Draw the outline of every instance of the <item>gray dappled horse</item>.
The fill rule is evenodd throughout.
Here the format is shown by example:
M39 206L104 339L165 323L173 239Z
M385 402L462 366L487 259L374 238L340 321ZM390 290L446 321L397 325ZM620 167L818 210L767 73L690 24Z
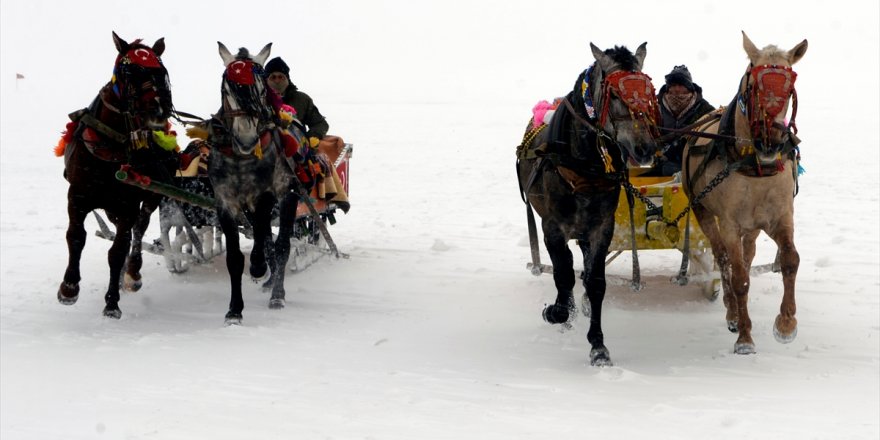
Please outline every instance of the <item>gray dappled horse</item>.
M284 278L298 200L292 185L293 170L280 145L278 129L275 124L275 110L268 98L268 88L263 73L263 64L270 54L271 42L254 57L244 47L234 56L222 43L218 42L219 52L225 66L221 88L222 109L209 122L208 142L212 149L209 159L208 172L217 203L217 212L226 242L227 252L226 262L231 284L231 298L228 312L225 317L227 324L240 324L242 319L243 301L241 284L244 265L244 256L240 249L238 219L244 217L249 221L253 229L254 242L250 257L250 276L261 279L271 268L271 291L270 308L283 308L285 301ZM277 239L273 242L271 226L273 206L278 202L280 215Z
M646 52L646 42L634 54L623 46L603 51L590 43L595 63L577 78L573 91L565 97L548 125L533 124L519 149L517 169L521 187L529 202L541 217L545 244L553 264L553 278L558 293L555 303L546 307L542 313L546 321L553 324L565 324L571 319L575 308L573 293L575 278L572 254L568 247L568 240L576 239L583 255L585 295L584 312L590 314L590 326L587 337L592 347L590 354L591 365L604 366L612 364L601 327L602 304L606 290L605 259L612 238L622 179L626 178L626 163L646 164L651 162L656 151L658 109L653 86L649 77L641 72Z
M124 267L127 288L137 290L141 284L140 270L142 263L140 242L148 226L150 215L158 206L161 196L118 181L115 176L122 164L129 165L131 170L158 180L169 181L177 162L176 154L158 145L156 135L166 129L173 109L167 71L159 58L165 49L164 39L157 40L152 47L142 44L140 38L129 44L113 32L113 40L118 52L112 80L104 86L88 108L73 115L62 143L65 165L64 174L69 183L68 196L69 224L66 235L69 253L68 265L57 293L58 300L65 305L77 303L81 279L80 262L86 239L84 222L88 212L102 208L116 228L115 237L108 253L110 279L105 298L104 316L120 319L119 299L120 279Z
M797 189L797 142L792 132L797 105L794 83L797 74L790 67L803 57L807 48L806 39L787 52L771 45L759 50L743 32L743 46L750 62L739 84L736 95L720 119L700 129L714 138L698 137L690 141L684 152L683 169L683 185L691 201L703 194L702 200L692 208L702 230L710 241L716 263L721 273L729 331L740 333L733 349L738 354L755 353L755 346L751 334L752 323L748 313L749 269L755 255L757 238L762 230L777 243L784 288L780 313L775 319L774 334L779 343L791 342L797 334L795 295L795 279L799 264L799 256L794 244L793 200ZM790 123L786 123L786 115L794 95L794 104Z

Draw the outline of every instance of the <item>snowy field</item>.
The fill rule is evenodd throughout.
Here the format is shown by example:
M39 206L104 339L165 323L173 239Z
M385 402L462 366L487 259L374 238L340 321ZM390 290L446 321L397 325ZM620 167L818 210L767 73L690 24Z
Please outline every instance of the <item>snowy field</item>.
M0 363L0 436L3 440L88 439L529 439L552 438L653 439L880 439L880 110L880 86L880 7L874 2L765 2L578 2L458 1L434 2L327 0L261 3L259 12L243 2L151 2L4 0L0 8ZM723 303L704 300L697 286L678 287L669 282L680 264L677 251L640 253L645 290L635 293L621 283L610 283L603 320L614 367L590 368L584 316L567 332L542 322L541 308L556 298L551 276L534 277L524 268L529 256L526 222L514 172L515 150L535 102L569 92L577 75L593 61L588 42L603 48L649 42L645 70L659 87L673 65L686 63L712 105L728 103L747 64L740 32L744 29L758 46L776 44L787 49L807 38L810 48L796 68L804 173L796 203L796 242L801 258L797 282L799 334L792 344L777 344L771 332L783 292L779 273L753 277L749 304L758 354L733 355L735 336L726 330ZM63 162L51 154L70 111L85 107L110 76L115 54L111 30L128 40L164 38L175 105L180 110L205 116L218 108L222 66L215 42L258 49L268 42L291 65L293 81L312 96L336 133L356 146L351 163L351 211L329 230L348 260L325 259L287 280L287 308L268 310L268 294L247 281L243 326L222 325L230 295L224 257L179 276L168 273L160 256L145 255L144 289L123 295L121 321L102 318L110 243L90 233L83 258L80 301L72 307L59 304L55 295L66 265L66 183L61 176ZM607 268L612 280L628 279L632 262L624 254ZM756 263L770 263L776 250L771 240L760 237Z

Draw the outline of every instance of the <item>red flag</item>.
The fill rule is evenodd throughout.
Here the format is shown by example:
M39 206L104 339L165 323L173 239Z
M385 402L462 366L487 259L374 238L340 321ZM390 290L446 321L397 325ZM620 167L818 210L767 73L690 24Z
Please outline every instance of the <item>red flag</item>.
M16 73L16 79L23 79L25 78L24 75L20 74L21 73Z
M253 71L253 63L249 60L235 60L227 66L227 78L235 83L243 85L253 85L255 82Z

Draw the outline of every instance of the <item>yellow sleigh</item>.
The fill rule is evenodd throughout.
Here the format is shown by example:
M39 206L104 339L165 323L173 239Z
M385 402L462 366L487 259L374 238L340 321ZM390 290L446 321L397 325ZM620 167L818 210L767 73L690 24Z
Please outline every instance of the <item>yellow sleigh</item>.
M683 263L683 269L675 279L679 284L700 283L703 294L710 300L716 299L721 289L720 276L714 267L710 243L700 229L695 218L688 208L689 202L680 182L678 176L640 176L643 170L637 168L630 170L629 185L625 185L621 192L618 207L615 213L615 230L606 260L606 265L624 252L633 250L633 240L637 251L652 250L680 250L684 256L684 250L687 245L687 258ZM628 194L632 195L633 202L631 218Z

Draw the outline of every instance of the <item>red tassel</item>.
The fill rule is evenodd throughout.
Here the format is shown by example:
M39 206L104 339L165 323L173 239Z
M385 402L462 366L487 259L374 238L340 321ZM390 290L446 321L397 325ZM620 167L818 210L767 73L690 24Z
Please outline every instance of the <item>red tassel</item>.
M72 122L67 123L65 131L62 132L62 137L54 148L54 153L56 157L60 157L64 155L64 153L66 146L70 141L72 137L76 127L76 122Z

